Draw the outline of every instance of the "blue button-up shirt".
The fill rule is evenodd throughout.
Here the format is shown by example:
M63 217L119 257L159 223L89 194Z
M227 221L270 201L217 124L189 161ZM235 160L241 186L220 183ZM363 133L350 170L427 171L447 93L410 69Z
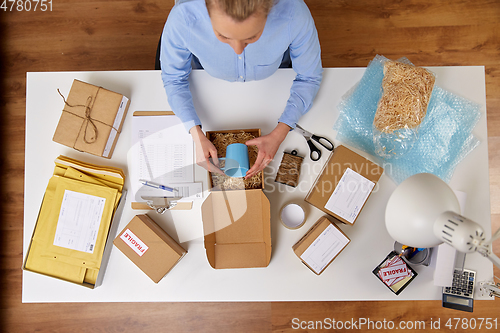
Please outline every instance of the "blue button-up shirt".
M301 0L279 0L273 7L268 15L263 33L257 41L246 46L242 54L236 54L231 46L218 40L213 30L208 12L204 0L180 0L171 10L163 31L160 57L163 81L170 106L188 130L192 127L201 124L194 107L188 81L193 55L196 56L207 73L214 77L233 82L238 81L242 82L265 79L275 73L282 61L285 52L289 49L293 68L297 75L292 85L290 97L281 116L278 120L294 128L299 118L309 110L318 91L322 77L322 70L319 41L313 19L305 3Z

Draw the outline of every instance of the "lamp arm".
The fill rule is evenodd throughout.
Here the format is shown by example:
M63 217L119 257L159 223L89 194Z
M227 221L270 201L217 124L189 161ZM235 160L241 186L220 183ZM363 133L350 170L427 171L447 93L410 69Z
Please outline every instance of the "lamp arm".
M493 243L496 239L500 238L500 228L492 235L491 239L484 243L482 244L488 245Z
M481 254L483 256L489 259L493 264L499 268L500 268L500 258L493 253L491 249L491 245L489 244L482 244L482 245L478 247L477 252Z

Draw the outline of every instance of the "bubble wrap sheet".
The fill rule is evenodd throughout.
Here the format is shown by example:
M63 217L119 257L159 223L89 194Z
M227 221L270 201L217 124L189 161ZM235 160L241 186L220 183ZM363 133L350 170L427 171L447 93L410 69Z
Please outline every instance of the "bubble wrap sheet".
M426 116L418 129L418 139L410 150L405 154L397 159L386 160L376 155L373 139L373 121L379 100L382 94L382 83L384 62L388 59L382 56L376 56L370 63L360 81L348 92L344 96L338 107L340 114L333 128L337 131L337 140L371 154L376 162L383 166L387 175L398 184L410 176L419 173L432 173L448 183L457 164L481 142L471 134L480 117L480 105L453 94L435 85L432 94L428 107Z

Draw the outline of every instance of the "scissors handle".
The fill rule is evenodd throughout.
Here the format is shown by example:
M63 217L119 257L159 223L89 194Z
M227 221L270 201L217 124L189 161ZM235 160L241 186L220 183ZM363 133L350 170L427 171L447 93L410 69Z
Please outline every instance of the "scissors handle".
M307 142L309 146L310 150L310 157L312 161L318 161L321 157L321 153L320 149L316 147L310 139L307 139Z
M326 149L333 152L334 146L331 141L324 137L315 135L312 135L311 138L320 144Z

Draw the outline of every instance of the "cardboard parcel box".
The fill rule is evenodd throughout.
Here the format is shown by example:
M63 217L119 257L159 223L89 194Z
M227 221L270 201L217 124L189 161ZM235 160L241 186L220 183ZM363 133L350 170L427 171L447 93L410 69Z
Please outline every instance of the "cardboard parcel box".
M251 190L215 191L210 194L202 205L202 216L204 228L206 256L211 266L216 269L237 268L265 267L269 265L271 254L270 202L260 188Z
M321 217L310 229L292 248L294 252L308 268L316 274L319 275L323 272L344 249L350 242L350 240L339 228L326 217Z
M74 80L70 91L67 97L60 119L53 137L53 141L57 142L80 151L107 158L111 158L114 149L120 133L130 103L129 99L121 94L87 83L78 80Z
M183 248L147 215L136 215L114 240L114 245L123 253L157 284L183 257L188 252Z
M379 179L383 173L384 169L372 162L344 146L338 146L332 153L305 199L306 203L307 202L340 221L349 224L354 224L358 216Z

